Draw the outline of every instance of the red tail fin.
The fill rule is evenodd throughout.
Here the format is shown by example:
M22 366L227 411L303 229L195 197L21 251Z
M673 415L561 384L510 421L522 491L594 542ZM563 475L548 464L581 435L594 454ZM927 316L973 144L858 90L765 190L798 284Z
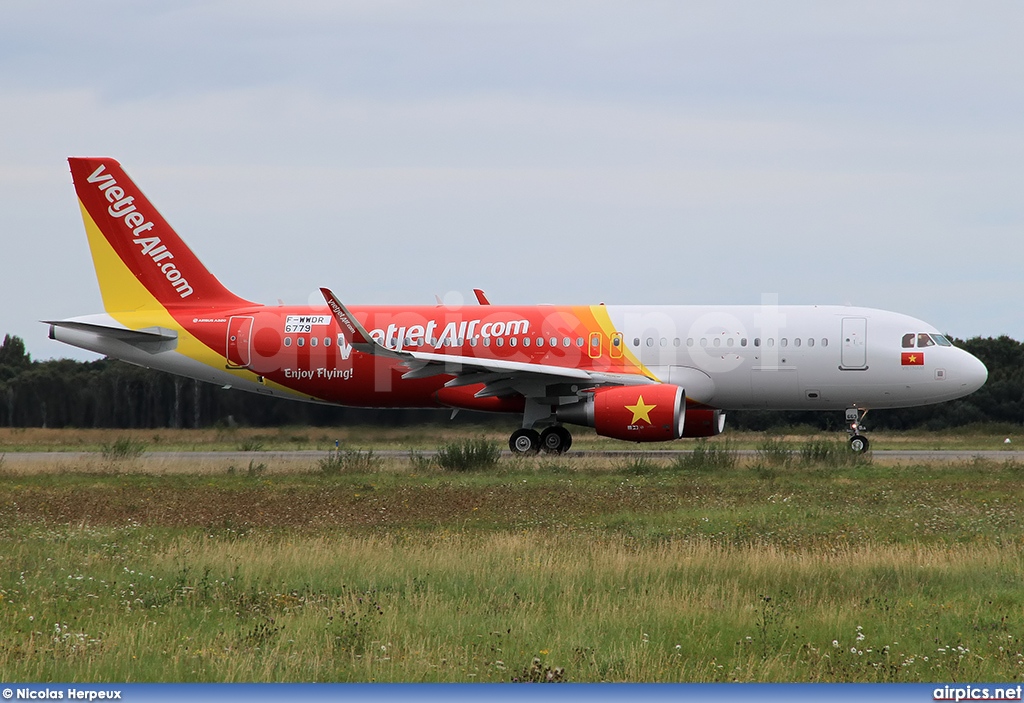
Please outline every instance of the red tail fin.
M105 304L108 311L149 307L155 304L165 307L184 306L237 307L249 303L227 290L204 266L127 175L116 160L107 158L68 158L81 207ZM132 279L141 284L152 299L137 300L141 293Z

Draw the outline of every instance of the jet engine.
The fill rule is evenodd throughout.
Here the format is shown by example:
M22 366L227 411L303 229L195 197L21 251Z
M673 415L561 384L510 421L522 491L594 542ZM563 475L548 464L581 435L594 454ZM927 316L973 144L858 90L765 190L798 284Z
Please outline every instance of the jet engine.
M596 389L588 399L557 408L556 415L558 421L593 427L599 435L633 442L664 441L673 440L684 436L685 404L685 394L681 387L669 384L609 387Z
M715 436L723 432L725 427L726 414L723 410L704 408L686 408L686 422L683 437L688 438L698 438Z

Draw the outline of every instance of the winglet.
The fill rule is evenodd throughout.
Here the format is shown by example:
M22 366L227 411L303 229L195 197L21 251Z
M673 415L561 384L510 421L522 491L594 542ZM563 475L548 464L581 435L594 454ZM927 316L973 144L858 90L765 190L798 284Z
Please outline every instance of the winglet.
M329 288L319 288L333 314L351 344L372 344L370 335L365 329L333 293Z
M410 358L408 354L399 351L388 349L375 340L357 319L333 293L329 288L319 288L347 340L350 344L360 352L399 358Z
M479 304L482 305L489 305L491 304L487 298L483 290L474 287L473 291Z

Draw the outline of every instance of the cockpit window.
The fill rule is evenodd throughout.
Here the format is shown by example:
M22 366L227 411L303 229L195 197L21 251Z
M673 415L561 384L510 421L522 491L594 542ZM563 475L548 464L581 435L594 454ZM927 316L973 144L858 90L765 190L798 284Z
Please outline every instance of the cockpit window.
M936 345L945 346L953 346L951 342L944 336L940 334L920 333L910 333L902 335L902 348L923 348Z

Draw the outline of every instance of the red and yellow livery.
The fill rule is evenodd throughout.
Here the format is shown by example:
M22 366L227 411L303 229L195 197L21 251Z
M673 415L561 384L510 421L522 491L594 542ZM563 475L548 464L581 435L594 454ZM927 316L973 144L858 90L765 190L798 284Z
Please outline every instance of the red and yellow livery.
M724 428L724 410L731 407L836 408L898 407L959 397L984 383L984 366L961 350L938 347L928 358L944 365L934 373L941 384L895 377L888 346L866 347L868 323L885 338L941 336L918 320L882 311L805 306L784 308L729 306L492 306L482 291L474 290L479 306L346 306L329 289L323 289L324 306L264 306L234 295L211 274L115 161L108 158L70 158L70 164L106 313L49 322L52 338L149 367L262 394L362 407L442 407L522 414L522 426L509 440L516 452L566 451L573 441L564 423L593 426L600 435L644 443L718 434ZM899 366L924 365L923 353L901 354Z

